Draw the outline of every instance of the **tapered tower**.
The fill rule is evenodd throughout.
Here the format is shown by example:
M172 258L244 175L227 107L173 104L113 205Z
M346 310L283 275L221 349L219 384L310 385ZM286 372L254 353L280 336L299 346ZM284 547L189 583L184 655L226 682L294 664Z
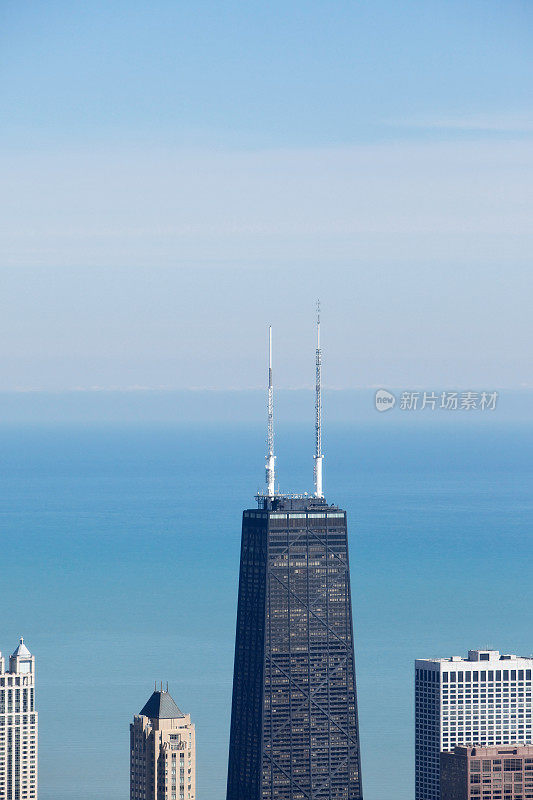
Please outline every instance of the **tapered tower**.
M38 734L38 714L36 710L35 685L36 673L35 656L29 651L22 637L17 647L7 662L0 652L0 800L37 800Z
M321 410L320 383L321 351L317 341L317 407L314 494L292 495L276 492L267 484L267 490L257 496L257 508L243 511L241 551L228 777L227 800L362 800L362 794L346 511L326 502L322 490Z

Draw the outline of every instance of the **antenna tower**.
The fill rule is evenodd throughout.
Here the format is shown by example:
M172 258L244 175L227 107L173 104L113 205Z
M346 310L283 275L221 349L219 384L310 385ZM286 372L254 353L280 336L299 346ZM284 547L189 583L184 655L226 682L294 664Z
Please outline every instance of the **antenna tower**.
M268 416L267 439L266 474L267 496L274 496L275 492L275 467L274 444L273 411L273 393L272 370L272 327L269 325L269 358L268 381Z
M322 465L323 457L321 445L321 359L320 336L320 302L318 299L317 304L317 336L316 359L316 387L315 410L315 434L314 477L314 495L318 498L323 498L322 473Z

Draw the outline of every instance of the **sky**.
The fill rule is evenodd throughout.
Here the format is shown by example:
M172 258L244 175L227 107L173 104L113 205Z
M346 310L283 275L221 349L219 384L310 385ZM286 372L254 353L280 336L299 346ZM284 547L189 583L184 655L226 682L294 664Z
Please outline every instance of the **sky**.
M532 322L533 114L532 5L528 2L392 2L165 2L4 2L0 19L0 391L60 391L76 389L251 389L264 384L266 325L274 324L276 382L285 389L312 386L313 311L318 295L323 307L324 381L331 388L410 385L532 387Z

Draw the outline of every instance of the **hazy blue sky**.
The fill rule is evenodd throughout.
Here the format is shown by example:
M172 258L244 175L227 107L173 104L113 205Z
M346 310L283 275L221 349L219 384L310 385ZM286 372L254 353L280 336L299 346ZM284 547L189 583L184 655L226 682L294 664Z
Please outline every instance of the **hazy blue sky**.
M0 9L0 390L85 387L256 387L263 384L265 325L275 324L277 382L288 387L312 384L312 313L317 294L324 304L325 381L332 387L390 385L531 386L533 207L533 7L530 2L387 1L238 3L234 2L4 2Z

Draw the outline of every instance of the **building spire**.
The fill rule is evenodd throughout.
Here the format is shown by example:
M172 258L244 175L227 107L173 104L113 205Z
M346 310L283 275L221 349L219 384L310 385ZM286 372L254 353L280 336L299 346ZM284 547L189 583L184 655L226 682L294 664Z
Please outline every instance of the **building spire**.
M273 413L273 394L272 371L272 327L269 325L269 357L268 380L268 416L267 439L266 474L267 496L274 496L275 492L275 467L274 444Z
M322 473L322 466L323 456L321 446L321 359L320 336L320 302L318 299L317 304L317 336L316 359L316 386L315 409L315 434L314 477L314 496L318 498L323 498Z

